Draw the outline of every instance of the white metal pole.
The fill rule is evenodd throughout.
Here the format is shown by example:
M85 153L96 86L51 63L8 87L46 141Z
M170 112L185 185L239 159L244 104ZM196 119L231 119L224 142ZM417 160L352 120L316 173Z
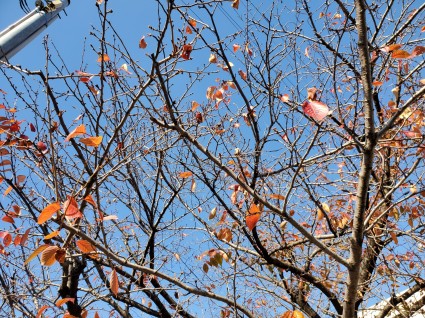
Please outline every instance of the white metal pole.
M39 34L50 25L53 21L57 19L60 12L70 4L70 0L53 0L49 6L44 9L37 8L32 11L22 18L8 27L0 33L0 60L8 60L15 54L30 42Z

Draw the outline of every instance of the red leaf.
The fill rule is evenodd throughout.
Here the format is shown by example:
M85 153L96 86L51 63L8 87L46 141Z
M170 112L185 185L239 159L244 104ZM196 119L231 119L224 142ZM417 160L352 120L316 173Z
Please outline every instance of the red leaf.
M192 30L190 26L186 26L185 32L187 33L185 34L192 34Z
M26 242L28 239L30 231L30 229L27 229L23 235L21 240L20 243L21 246L25 246Z
M112 292L115 296L117 296L119 287L119 283L117 275L115 268L114 268L110 275L110 281L109 279L110 284L110 288Z
M424 54L425 52L425 46L416 46L413 50L411 54L411 57L413 57Z
M10 233L6 231L5 233L4 231L3 242L3 243L5 247L9 246L12 242L12 237Z
M66 217L71 218L80 218L83 216L79 209L77 201L73 197L69 196L67 196L67 200L63 203L63 207L62 207Z
M28 125L30 126L30 130L33 132L35 132L36 131L35 126L31 123Z
M193 49L192 45L183 45L181 57L186 60L189 60L190 59L190 55Z
M304 113L314 119L318 121L320 121L324 119L329 113L329 109L327 105L321 102L317 101L305 101L302 106Z
M237 52L239 50L240 46L241 45L235 44L233 44L233 52Z

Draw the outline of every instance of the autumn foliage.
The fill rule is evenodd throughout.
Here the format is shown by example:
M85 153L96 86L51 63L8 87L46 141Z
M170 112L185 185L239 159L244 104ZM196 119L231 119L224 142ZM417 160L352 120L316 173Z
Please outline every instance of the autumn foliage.
M0 317L271 317L290 318L319 317L391 317L412 315L422 307L422 299L410 297L425 290L424 242L425 206L425 138L422 132L425 121L424 5L416 2L374 1L271 1L266 5L248 1L155 1L143 4L147 22L140 17L138 28L120 27L113 14L120 2L94 0L87 7L97 12L100 21L87 40L80 60L64 59L53 43L45 42L46 55L35 70L14 64L13 60L1 62L0 99L0 187L2 194L0 240L0 291L3 300ZM76 23L66 16L61 23Z

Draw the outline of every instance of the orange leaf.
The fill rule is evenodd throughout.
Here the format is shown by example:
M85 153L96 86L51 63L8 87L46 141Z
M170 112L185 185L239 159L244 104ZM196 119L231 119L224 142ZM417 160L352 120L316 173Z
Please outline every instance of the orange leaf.
M106 54L102 54L104 55L99 55L99 58L98 56L97 62L105 62L110 61L110 59L108 55Z
M192 172L188 171L184 172L179 173L179 177L182 178L188 178L192 176L193 174Z
M45 236L44 237L45 240L50 239L59 235L60 233L60 231L56 230L58 231L54 231L49 234Z
M194 111L197 109L200 104L195 101L192 101L192 106L191 110Z
M95 208L97 209L97 205L92 196L90 194L83 199L90 204Z
M193 27L195 28L197 24L197 22L193 19L189 19L188 23Z
M381 48L380 50L387 53L390 52L397 50L398 50L403 46L400 44L391 44L393 45L386 46Z
M271 197L269 198L281 200L285 200L285 197L283 195L277 194L270 194L269 196Z
M46 249L52 245L41 245L32 253L31 254L24 263L25 265L27 264L36 257L42 252ZM21 239L21 245L23 244Z
M233 52L237 52L240 48L240 45L236 44L233 44Z
M5 215L2 219L2 221L9 223L14 224L14 219L9 215Z
M47 309L51 307L49 306L45 305L43 306L39 309L37 313L36 318L38 318L42 317L43 312Z
M110 281L109 279L110 284L110 288L112 292L115 296L117 296L119 287L119 283L117 275L115 268L114 268L110 275Z
M97 147L101 144L103 137L101 136L95 136L97 137L80 138L82 139L78 140L87 146Z
M84 253L90 253L96 251L96 249L89 241L83 240L77 240L76 243L79 249Z
M65 304L65 303L70 302L74 303L75 302L75 298L64 298L62 299L58 299L60 300L56 301L55 305L58 307L60 307Z
M14 187L10 186L5 190L4 195L4 196L8 195L13 189L13 188Z
M247 227L252 231L256 225L261 216L261 212L259 208L256 204L252 203L246 216L246 219L245 219Z
M234 9L238 9L239 8L239 4L240 0L235 0L232 2L232 6Z
M76 198L70 197L72 196L67 196L67 200L63 203L63 207L62 207L66 217L71 218L80 218L83 216L78 207L78 205L75 199Z
M246 81L247 79L247 74L241 70L239 70L239 75L240 75L242 79Z
M394 58L402 59L411 58L410 53L406 52L408 51L400 50L395 50L394 52L393 50L391 57Z
M186 34L192 34L192 30L190 26L186 26L185 30Z
M378 87L383 85L383 82L379 81L376 81L372 82L373 87L374 86L377 86Z
M95 318L100 318L100 317L97 311L96 310L94 317Z
M52 217L54 213L60 210L60 204L56 202L50 204L45 208L43 210L39 216L37 222L38 224L42 224L44 223Z
M145 40L145 36L143 36L140 41L139 44L139 48L145 49L147 46L147 44Z
M280 98L281 101L284 102L288 102L289 98L289 95L287 94L283 94Z
M55 255L56 257L56 253L60 248L57 246L49 246L42 252L41 257L41 264L45 266L49 266L53 265L56 261Z
M81 125L80 125L76 128L66 137L65 141L69 141L70 139L80 135L86 134L86 132L85 125L83 124Z

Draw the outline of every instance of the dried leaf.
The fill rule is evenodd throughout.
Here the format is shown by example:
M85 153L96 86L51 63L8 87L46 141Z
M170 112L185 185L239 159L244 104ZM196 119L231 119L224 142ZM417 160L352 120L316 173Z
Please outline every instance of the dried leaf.
M119 283L117 274L115 268L114 268L110 275L110 279L109 280L111 292L116 296L117 296L119 287Z
M289 95L287 94L283 94L280 98L281 101L284 102L288 102L289 100Z
M397 246L398 244L398 239L396 233L392 232L389 233L392 239Z
M144 49L147 47L147 44L145 40L145 36L143 36L139 42L139 48Z
M194 111L201 105L195 101L192 101L191 107L192 105L191 110Z
M211 53L209 58L209 62L212 63L217 63L217 56L213 53Z
M38 218L37 222L38 224L42 224L44 223L52 217L56 212L60 210L60 204L56 202L50 204L45 208L42 211Z
M234 0L232 3L232 8L236 9L240 8L239 7L240 0Z
M88 194L90 195L88 195L83 199L90 204L96 209L97 209L97 205L92 196L93 195Z
M186 60L189 60L190 59L190 55L193 49L192 45L183 45L181 57Z
M238 72L241 77L244 81L247 81L247 75L244 71L240 70L238 71L240 72Z

